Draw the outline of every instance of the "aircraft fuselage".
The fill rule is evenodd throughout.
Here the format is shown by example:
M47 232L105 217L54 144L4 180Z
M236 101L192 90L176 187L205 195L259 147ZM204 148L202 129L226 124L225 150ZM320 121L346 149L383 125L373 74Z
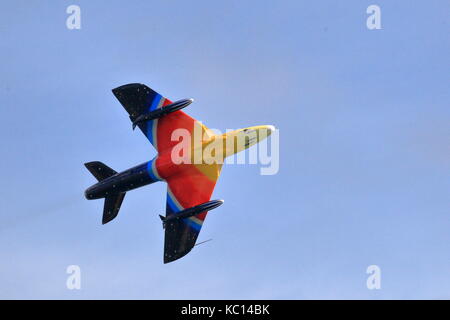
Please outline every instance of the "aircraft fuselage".
M85 196L88 200L104 198L111 194L130 191L131 190L159 181L150 175L148 171L149 164L151 166L152 161L149 161L136 166L114 175L99 182L88 188L85 192Z
M170 176L180 174L184 171L192 175L192 166L190 164L178 164L174 162L173 155L171 151L159 153L154 159L113 175L99 182L88 188L85 192L85 196L88 200L105 198L110 195L128 191L159 181L165 180ZM218 143L221 153L220 162L226 157L248 148L268 136L273 130L273 126L255 126L226 133L213 139L202 142L200 147L194 148L194 143L191 144L192 148L190 152L192 156L189 160L194 163L196 168L212 178L218 173L214 166L210 166L211 160L204 152L205 148L212 143ZM246 135L250 138L241 144L238 143L228 144L227 140L238 140L239 134ZM195 163L195 155L198 155L199 151L203 156L199 163ZM253 131L254 135L250 135Z

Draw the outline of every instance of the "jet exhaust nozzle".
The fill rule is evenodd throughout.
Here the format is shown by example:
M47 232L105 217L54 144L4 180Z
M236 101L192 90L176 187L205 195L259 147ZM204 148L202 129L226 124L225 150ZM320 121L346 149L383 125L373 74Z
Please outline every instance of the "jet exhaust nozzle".
M186 107L191 104L194 100L192 98L190 99L185 99L179 100L173 103L162 108L157 109L145 114L139 116L133 121L132 125L133 131L137 125L142 122L157 119L162 117L168 114L182 109Z
M161 219L163 224L163 228L165 228L166 224L170 222L171 221L183 219L191 217L199 214L206 211L210 211L218 207L224 203L224 200L212 200L202 204L189 208L183 210L175 214L165 217L161 215L159 215L160 219Z

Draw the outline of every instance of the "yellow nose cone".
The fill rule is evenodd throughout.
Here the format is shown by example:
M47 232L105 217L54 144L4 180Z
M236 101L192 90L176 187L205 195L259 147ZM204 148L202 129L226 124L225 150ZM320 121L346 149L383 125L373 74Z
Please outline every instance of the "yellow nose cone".
M261 126L255 126L237 130L226 134L225 133L226 145L224 152L225 156L229 156L246 149L256 144L265 139L275 131L275 127L271 125L263 125Z
M260 126L256 126L250 127L240 130L240 132L239 133L250 138L256 137L256 139L255 143L250 144L252 145L261 141L265 139L269 136L275 131L275 127L272 125L262 125Z

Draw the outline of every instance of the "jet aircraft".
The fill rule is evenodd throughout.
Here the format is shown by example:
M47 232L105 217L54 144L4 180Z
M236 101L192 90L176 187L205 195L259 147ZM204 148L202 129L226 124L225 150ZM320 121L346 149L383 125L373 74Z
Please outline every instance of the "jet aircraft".
M165 231L164 252L164 263L172 262L186 255L194 246L208 211L221 205L224 200L210 200L225 158L250 147L263 140L275 130L273 126L267 125L250 127L218 135L201 123L180 110L193 103L193 99L185 99L173 102L143 84L133 83L114 88L112 92L128 113L134 130L136 126L140 129L154 147L158 153L154 159L119 173L99 161L85 163L86 167L99 182L85 190L85 196L88 200L105 198L102 223L106 224L117 216L126 192L161 180L167 183L166 216L160 215Z

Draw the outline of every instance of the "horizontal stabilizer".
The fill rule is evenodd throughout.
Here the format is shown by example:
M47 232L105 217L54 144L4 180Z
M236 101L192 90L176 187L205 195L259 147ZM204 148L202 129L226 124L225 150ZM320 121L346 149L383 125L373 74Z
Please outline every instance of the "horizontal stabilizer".
M101 181L112 176L116 174L117 172L101 162L97 161L92 161L94 162L89 162L84 164L85 166L98 181Z
M102 224L106 224L112 220L117 216L121 206L123 200L125 195L125 191L120 193L111 195L105 198L104 210L103 213Z

